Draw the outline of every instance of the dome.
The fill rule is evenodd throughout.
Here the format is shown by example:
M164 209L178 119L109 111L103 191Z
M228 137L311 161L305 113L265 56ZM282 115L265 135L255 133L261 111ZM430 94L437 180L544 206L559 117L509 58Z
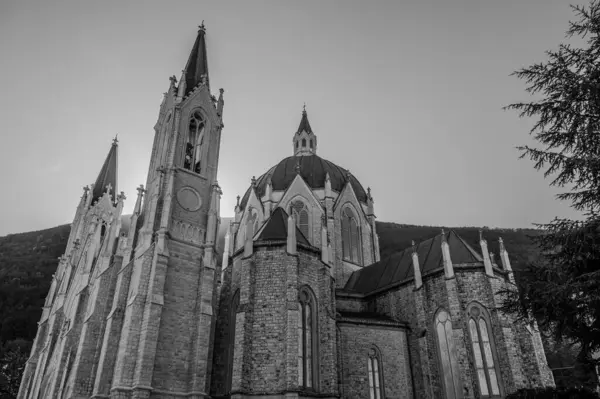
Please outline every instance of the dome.
M346 183L347 175L349 174L350 183L359 201L363 202L367 202L367 194L364 188L356 178L345 169L316 155L308 156L292 156L285 158L262 175L256 181L256 190L259 197L261 197L265 194L267 182L271 180L273 191L281 191L285 190L290 186L297 174L296 165L299 164L301 176L310 188L315 189L324 188L326 174L329 173L332 190L341 192ZM249 188L243 197L240 205L243 210L251 193Z

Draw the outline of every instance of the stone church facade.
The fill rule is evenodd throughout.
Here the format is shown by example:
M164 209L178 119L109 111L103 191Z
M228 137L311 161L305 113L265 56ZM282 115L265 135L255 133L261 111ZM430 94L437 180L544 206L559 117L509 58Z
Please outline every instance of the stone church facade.
M554 385L537 327L519 323L498 311L500 289L515 289L508 253L502 242L498 243L500 263L496 263L483 236L475 250L453 231L444 232L380 260L373 197L349 171L317 155L317 138L310 125L306 109L292 138L292 153L252 182L235 207L235 216L229 225L220 227L220 189L216 179L223 122L223 90L215 97L210 90L205 29L201 27L180 80L173 77L160 107L146 185L139 187L132 217L121 217L125 196L117 191L117 143L115 139L94 185L85 188L77 208L66 250L54 275L20 387L19 398L340 398L500 398L521 387ZM224 243L219 245L219 231L225 231Z

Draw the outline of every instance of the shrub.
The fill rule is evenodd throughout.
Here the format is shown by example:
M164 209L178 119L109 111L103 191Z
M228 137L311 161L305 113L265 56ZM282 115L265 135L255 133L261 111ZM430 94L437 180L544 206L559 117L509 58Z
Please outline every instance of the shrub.
M535 388L521 389L506 396L506 399L600 399L600 396L594 392L584 388L556 388L549 387L545 388Z

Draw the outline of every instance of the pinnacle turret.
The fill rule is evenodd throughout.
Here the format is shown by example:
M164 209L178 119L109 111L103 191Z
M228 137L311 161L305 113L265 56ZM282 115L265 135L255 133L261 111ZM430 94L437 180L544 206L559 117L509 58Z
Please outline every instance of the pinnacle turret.
M306 105L304 105L302 113L302 117L297 131L294 135L293 139L294 151L295 156L311 155L316 154L317 144L317 137L313 132L309 122L306 110Z

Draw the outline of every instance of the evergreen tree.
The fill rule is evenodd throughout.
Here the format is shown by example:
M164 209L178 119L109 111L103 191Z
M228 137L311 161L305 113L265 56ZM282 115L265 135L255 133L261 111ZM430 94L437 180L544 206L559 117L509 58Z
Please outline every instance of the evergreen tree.
M544 170L544 177L552 177L551 185L567 189L557 198L570 201L573 207L584 215L584 220L579 221L560 219L541 225L545 234L533 238L542 250L541 258L519 273L521 297L514 291L507 291L503 311L515 313L525 319L535 318L544 331L551 332L556 341L567 341L577 344L580 350L575 368L582 385L594 385L598 382L595 376L593 355L600 350L600 91L600 0L594 0L587 6L572 6L577 20L568 23L567 38L573 40L576 44L560 44L557 50L547 51L547 60L516 71L512 74L526 82L526 90L535 97L534 101L511 104L505 108L516 110L520 117L534 118L535 122L530 133L538 143L538 147L520 146L521 158L526 157L532 160L537 170Z

